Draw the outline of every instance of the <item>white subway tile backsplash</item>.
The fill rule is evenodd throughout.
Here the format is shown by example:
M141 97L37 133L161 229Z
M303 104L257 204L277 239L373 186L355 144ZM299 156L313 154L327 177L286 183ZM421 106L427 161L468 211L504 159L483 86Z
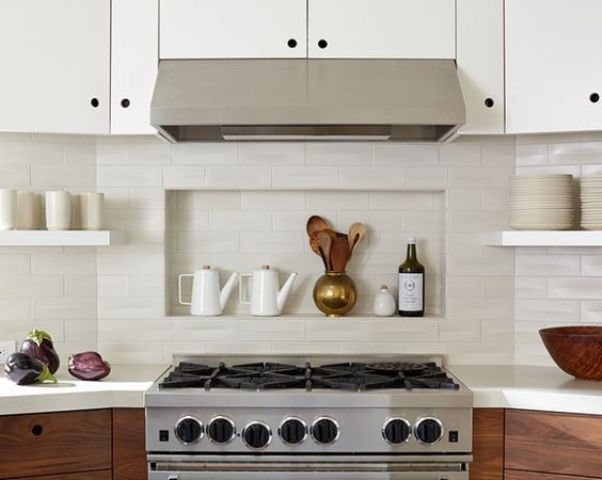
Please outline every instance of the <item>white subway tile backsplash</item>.
M373 145L369 143L357 142L344 143L338 142L331 143L329 142L315 142L306 144L306 154L305 163L308 165L316 165L321 167L325 165L339 165L343 166L356 165L368 165L372 162L373 149Z
M572 255L525 255L521 254L516 256L516 263L515 267L517 276L570 276L579 275L580 271L580 257Z
M205 187L207 177L206 168L204 167L190 166L172 166L163 168L163 177L164 187L168 189L201 189Z
M279 164L288 165L303 164L305 155L305 144L301 142L288 142L284 143L276 142L242 142L239 146L239 162L243 165L266 165Z
M274 188L298 190L301 189L328 189L338 183L338 171L337 167L323 165L318 168L312 169L305 166L276 166L272 167L272 184Z
M211 143L184 143L172 145L172 161L173 165L229 165L236 164L238 160L238 144L234 143Z
M360 166L345 166L340 168L339 177L339 187L346 189L373 189L377 190L382 189L400 189L404 185L405 177L405 172L404 168L395 166L376 166L372 167Z
M439 148L435 145L425 145L394 143L374 143L374 165L413 166L432 166L437 165L439 157ZM349 144L349 148L353 148L353 144Z
M144 168L132 166L109 166L98 169L98 187L127 187L131 186L142 187L161 187L162 183L162 173L160 167L144 167Z

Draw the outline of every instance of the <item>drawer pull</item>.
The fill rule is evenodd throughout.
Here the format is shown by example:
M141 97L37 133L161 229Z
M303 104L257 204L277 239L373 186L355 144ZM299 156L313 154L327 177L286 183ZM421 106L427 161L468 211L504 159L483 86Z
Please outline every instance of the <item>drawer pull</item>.
M31 433L35 436L40 436L43 432L43 426L41 425L35 424L37 425L32 426L31 431Z

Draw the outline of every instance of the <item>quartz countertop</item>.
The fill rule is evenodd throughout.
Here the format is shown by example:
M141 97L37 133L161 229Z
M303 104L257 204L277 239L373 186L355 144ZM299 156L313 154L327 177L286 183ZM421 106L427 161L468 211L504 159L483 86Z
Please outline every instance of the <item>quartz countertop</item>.
M577 380L555 367L517 366L471 366L448 366L449 370L463 383L474 392L474 408L505 408L602 415L602 382Z
M28 386L19 386L0 376L0 415L6 415L95 409L106 408L140 408L144 406L144 393L161 374L167 369L169 365L113 365L111 374L101 381L80 381L70 376L65 368L58 371L56 384L47 383Z
M576 380L555 367L454 365L447 368L473 392L475 408L511 408L602 415L602 382ZM0 378L0 415L6 415L106 408L142 408L144 404L144 393L161 374L167 369L169 365L114 365L110 376L99 382L78 381L62 371L57 377L59 383L28 386L17 386L4 378Z

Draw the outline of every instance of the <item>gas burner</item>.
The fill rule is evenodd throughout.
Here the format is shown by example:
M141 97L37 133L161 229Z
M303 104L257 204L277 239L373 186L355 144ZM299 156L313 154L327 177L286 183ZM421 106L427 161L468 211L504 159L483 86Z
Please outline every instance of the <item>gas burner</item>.
M234 365L228 368L224 363L219 363L216 367L186 362L182 362L160 383L159 388L203 388L207 390L214 388L253 390L286 389L304 389L308 391L315 389L325 389L359 391L386 389L445 389L456 390L460 387L435 363L386 362L372 363L338 363L312 367L310 363L301 366L278 363L260 362Z

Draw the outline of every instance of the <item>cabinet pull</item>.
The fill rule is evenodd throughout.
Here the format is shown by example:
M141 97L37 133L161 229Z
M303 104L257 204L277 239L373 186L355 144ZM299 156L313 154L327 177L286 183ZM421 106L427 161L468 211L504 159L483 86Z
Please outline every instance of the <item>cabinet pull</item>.
M318 47L322 49L324 49L328 46L328 42L324 39L320 39L318 42Z
M127 98L123 98L120 103L123 108L128 108L130 105L130 100Z
M31 429L31 433L35 436L40 436L43 432L43 426L38 424L34 425L33 425Z
M287 44L290 49L295 48L297 46L297 42L296 39L292 38L288 40Z
M596 103L600 100L600 96L598 93L594 92L589 97L589 98L592 103Z
M485 106L488 108L492 108L494 105L494 100L490 98L486 98L484 102Z
M92 107L97 108L99 106L99 102L98 98L94 97L95 98L92 98L90 102L92 106Z

